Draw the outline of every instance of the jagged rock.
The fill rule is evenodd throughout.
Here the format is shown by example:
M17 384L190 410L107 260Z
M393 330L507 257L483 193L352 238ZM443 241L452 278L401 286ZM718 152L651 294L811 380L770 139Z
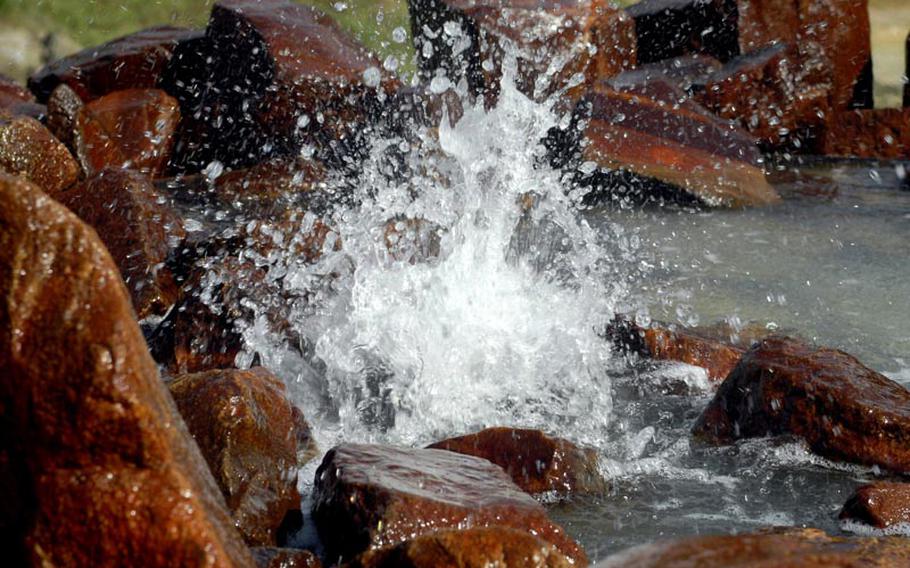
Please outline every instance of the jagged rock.
M225 497L235 525L251 546L273 546L281 543L279 533L288 514L300 516L300 496L297 490L297 471L315 451L315 445L308 426L301 413L286 397L284 384L264 368L248 370L221 370L178 376L167 385L187 426L199 446Z
M847 111L838 115L829 123L820 142L819 149L822 154L832 156L883 159L910 159L910 109L876 109Z
M171 250L175 249L186 236L182 220L155 189L150 180L142 174L127 170L105 170L96 176L59 193L56 198L96 230L115 261L130 292L134 307L139 318L166 313L177 301L180 291L171 272L165 265Z
M67 148L36 120L28 117L13 117L0 113L0 172L17 175L35 184L52 196L76 182L81 173L80 167Z
M43 105L39 105L32 94L26 89L10 78L0 74L0 111L3 111L13 116L28 116L39 120L47 113L47 109Z
M483 459L440 450L401 449L393 447L349 444L336 447L328 452L316 473L313 516L330 556L350 559L367 550L389 547L437 530L455 528L463 529L495 526L518 529L533 534L554 545L562 553L582 566L588 561L579 546L548 518L542 506L516 486L500 468Z
M493 0L409 0L412 30L423 73L429 80L442 70L454 84L464 77L474 94L484 94L489 102L495 100L503 73L502 64L510 45L517 49L517 81L520 90L535 99L544 100L559 91L572 88L578 74L588 83L614 75L636 64L635 23L621 10L603 0L574 0L563 2L528 0L504 4Z
M910 447L906 444L910 431L910 391L880 374L865 367L855 358L838 350L812 347L800 341L783 337L766 339L746 353L722 385L694 427L693 433L703 441L718 444L730 443L738 439L771 435L791 435L804 439L813 451L829 458L876 466L899 472L910 472Z
M857 488L855 492L848 500L841 511L839 517L843 520L855 520L879 528L884 528L903 523L910 523L910 484L895 482L875 482Z
M54 135L69 148L75 151L76 145L76 125L77 117L84 104L82 100L76 92L66 84L60 84L51 94L47 103L47 127Z
M350 568L484 568L492 566L505 566L511 568L568 568L577 565L561 553L551 544L524 531L501 527L486 527L464 530L442 530L423 535L389 548L367 551L356 558L349 564Z
M845 537L832 537L817 529L797 529L793 528L739 535L703 536L645 545L617 554L598 564L596 568L687 568L695 566L702 568L763 568L772 566L783 568L845 568L861 566L899 567L910 563L910 549L900 537L867 538Z
M1 176L0 181L0 400L5 415L0 427L1 535L9 565L123 566L253 566L252 558L231 523L218 488L190 437L149 356L118 271L95 232L37 188L17 178Z
M177 101L161 90L151 89L130 89L114 92L92 101L80 109L76 116L75 135L76 152L87 175L91 176L106 168L131 168L156 178L162 174L170 156L176 129L181 117Z
M155 88L164 69L178 45L183 42L202 36L201 31L166 26L147 29L111 41L103 45L89 48L54 62L29 77L28 86L40 101L47 101L53 91L59 84L64 83L71 87L81 99L87 102L118 90Z
M263 547L253 547L251 550L258 568L322 568L322 565L317 556L311 552L303 550L285 548Z
M609 487L599 472L596 452L592 449L579 447L567 440L549 436L538 430L499 427L486 429L476 433L446 440L432 444L429 448L449 451L482 458L502 467L517 485L526 492L533 494L552 492L563 495L574 494L605 494Z

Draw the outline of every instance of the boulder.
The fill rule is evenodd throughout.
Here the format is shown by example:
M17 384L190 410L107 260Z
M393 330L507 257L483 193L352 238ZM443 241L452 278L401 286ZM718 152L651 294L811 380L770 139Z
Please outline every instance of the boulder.
M290 203L306 204L313 199L319 199L318 193L324 183L326 172L325 168L318 162L301 158L276 158L245 169L239 169L224 173L214 180L215 192L220 202L231 204L245 212L253 214L259 218L276 218L287 209Z
M251 550L258 568L321 568L322 565L317 556L310 551L286 548L264 547L253 547Z
M465 530L442 530L423 535L389 548L368 551L357 557L349 564L350 568L484 568L494 566L502 566L512 568L569 568L577 565L560 552L551 544L524 531L501 527L485 527Z
M590 83L613 75L636 65L636 49L634 22L621 10L604 0L572 0L565 2L534 0L504 3L494 0L409 0L412 30L422 72L428 81L442 71L453 84L464 78L473 94L485 94L489 103L495 99L503 73L502 66L505 55L514 50L517 57L517 80L519 89L527 95L541 101L565 89L576 91L579 80Z
M130 89L115 92L97 99L87 104L77 112L75 124L75 146L77 155L87 175L91 176L106 168L131 168L156 178L162 174L170 156L176 129L181 117L177 101L161 90L151 89Z
M591 197L597 199L671 200L686 203L693 202L709 206L737 207L756 206L776 203L781 198L766 180L761 155L750 135L714 116L688 98L685 92L664 81L657 80L641 85L628 85L620 75L614 83L597 85L582 98L575 113L582 118L581 159L595 171L583 181L595 187Z
M174 51L181 43L202 36L201 31L165 26L147 29L113 40L103 45L89 48L54 62L33 74L29 79L28 86L40 101L47 101L53 91L59 84L64 83L71 87L83 100L87 102L115 91L129 89L150 89L156 87L163 71Z
M47 128L62 142L69 148L75 151L76 145L76 129L77 117L84 104L81 98L72 88L65 84L60 84L51 94L47 103Z
M879 528L885 528L903 523L910 523L910 484L895 482L876 482L858 487L855 492L848 500L840 512L839 519L858 521Z
M839 114L829 123L819 144L820 153L831 156L850 157L874 159L910 159L910 109L873 109L848 111Z
M138 318L143 319L151 315L163 315L177 302L180 292L171 272L165 265L171 251L177 247L186 235L182 220L168 204L163 195L158 193L148 178L136 172L127 170L105 170L96 176L57 194L56 198L96 230L116 263L129 290Z
M736 3L728 0L644 0L626 9L634 21L637 36L638 58L641 63L651 63L693 53L704 53L725 62L740 53L738 39Z
M898 537L870 538L832 537L817 529L800 529L794 528L768 531L751 534L695 537L639 546L611 557L597 564L597 568L687 568L695 566L702 568L764 568L772 566L782 568L850 568L860 566L898 567L907 565L910 560L910 550L903 539Z
M199 446L224 495L237 528L251 546L273 546L280 543L280 531L288 515L300 516L300 496L297 490L297 471L316 450L309 428L300 412L286 397L284 383L262 367L249 370L222 370L178 376L167 385L187 426Z
M0 74L0 110L14 116L28 116L39 120L46 115L47 110L44 106L37 103L33 95L26 89L10 78Z
M316 472L313 515L329 556L350 559L367 550L385 548L442 529L465 529L495 526L518 529L532 534L552 544L562 553L580 565L588 563L583 550L548 518L542 506L516 486L502 469L483 459L440 450L403 449L385 446L348 444L331 449Z
M738 439L774 435L789 435L804 439L813 451L828 458L881 467L898 472L910 472L910 391L880 374L864 366L855 358L838 350L812 347L800 341L784 337L772 337L764 340L745 354L718 391L695 425L694 434L703 441L718 444L730 443Z
M499 427L486 429L476 433L449 439L433 444L428 447L483 458L501 467L523 491L533 494L553 492L560 495L577 494L603 494L607 492L608 486L599 471L596 451L589 448L580 448L568 440L549 436L538 430Z
M67 148L36 120L29 117L13 117L0 113L0 172L19 176L33 183L53 196L77 181L81 173L80 167Z
M184 425L147 350L118 271L95 232L37 188L17 178L0 176L0 404L5 412L0 424L1 532L10 565L124 566L253 566L251 555L232 526L219 490Z

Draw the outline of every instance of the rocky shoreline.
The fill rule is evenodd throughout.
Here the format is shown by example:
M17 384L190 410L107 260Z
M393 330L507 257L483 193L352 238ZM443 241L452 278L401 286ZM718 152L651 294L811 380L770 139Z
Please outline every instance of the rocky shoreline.
M566 120L545 139L549 160L588 192L588 202L680 203L700 208L770 206L782 199L764 175L767 152L910 160L910 109L872 109L868 12L865 0L758 1L646 0L626 10L598 0L497 2L411 0L413 32L419 55L420 81L407 86L322 12L284 0L223 0L216 3L206 30L155 27L57 61L31 76L27 87L0 79L0 480L0 533L13 565L280 566L584 566L590 559L534 497L610 497L595 451L543 432L502 425L417 448L345 443L323 453L280 379L243 355L243 322L251 316L244 296L252 291L268 309L264 326L298 346L270 257L289 250L297 263L311 263L345 245L323 217L326 202L347 198L343 187L329 186L341 174L355 183L370 134L391 133L418 144L412 132L459 120L466 100L496 106L501 78L515 67L517 88L530 99L552 102ZM631 359L675 360L704 368L716 393L691 434L698 443L721 446L748 437L787 436L804 440L816 454L904 476L910 469L910 391L843 353L757 327L686 328L619 317L604 332L604 348ZM694 538L643 546L604 561L603 566L903 566L910 562L910 546L900 537L840 537L810 529L770 529L753 534ZM840 517L882 528L910 522L906 483L879 482L857 488ZM390 219L381 235L395 260L418 264L439 254L439 227L423 218ZM325 548L321 555L288 547L304 520L297 478L300 467L321 456L314 484L312 520ZM200 220L186 216L186 203L215 205L226 214ZM372 421L383 424L382 409L367 409ZM533 210L533 194L520 206Z

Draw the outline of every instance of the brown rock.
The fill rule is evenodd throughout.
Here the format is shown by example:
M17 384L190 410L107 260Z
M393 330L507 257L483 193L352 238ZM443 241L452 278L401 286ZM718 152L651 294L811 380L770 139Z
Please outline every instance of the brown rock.
M82 100L76 92L66 84L60 84L52 93L48 100L47 107L47 127L56 137L68 147L75 150L76 146L76 119L84 104Z
M182 220L168 205L144 175L128 170L105 170L95 177L58 194L56 198L96 230L115 261L129 290L138 318L143 319L150 315L162 315L174 305L180 292L171 272L164 266L170 251L178 246L185 236Z
M792 43L799 33L800 23L800 1L786 0L736 0L737 10L737 24L740 53L745 54L761 50L776 43L784 42Z
M595 193L610 198L654 198L697 202L711 206L740 207L772 204L779 201L779 196L766 180L759 151L748 134L715 117L689 99L686 94L668 83L658 80L643 85L625 86L623 76L615 78L616 88L603 83L590 90L579 103L578 112L587 118L581 153L582 159L595 165L600 171L588 181L598 187Z
M308 197L316 194L324 182L326 171L322 165L312 160L281 158L277 158L248 168L235 170L223 174L214 181L216 193L220 200L226 203L237 204L243 211L254 212L260 218L277 216L284 211L291 202L306 202Z
M904 109L910 107L910 80L904 81L903 100ZM905 50L906 71L905 76L910 77L910 34L908 34Z
M322 564L316 556L310 551L285 548L263 547L253 547L251 550L258 568L321 568Z
M612 76L636 65L636 49L634 23L624 12L608 2L600 0L573 0L565 2L553 2L549 0L525 0L505 4L492 0L409 0L413 33L422 71L427 78L433 77L438 70L444 70L454 84L464 76L474 94L486 93L488 102L494 101L502 75L502 62L507 43L518 49L518 88L533 99L544 100L557 92L570 87L575 75L580 73L589 82Z
M482 458L502 467L522 490L532 494L555 492L562 495L584 493L604 494L609 488L599 471L596 452L589 448L582 449L566 439L551 437L538 430L499 427L486 429L477 433L438 442L428 447Z
M112 93L87 104L79 110L76 118L75 137L76 152L87 175L91 176L106 168L130 168L158 178L163 172L169 158L180 117L177 101L162 91L153 89L131 89Z
M848 500L841 511L839 517L843 519L855 520L879 528L885 528L902 523L910 523L910 484L893 482L875 482L857 488L855 492Z
M598 564L598 568L741 568L850 568L862 566L874 566L884 568L896 568L910 564L910 550L902 538L894 537L876 538L832 537L817 529L784 529L754 534L697 537L641 546L613 556Z
M851 355L832 349L816 349L791 338L775 337L763 341L745 354L738 365L720 387L715 396L694 427L694 434L705 441L721 444L744 438L772 435L792 435L804 439L813 451L829 458L882 467L899 472L910 472L910 390L867 368Z
M100 46L90 48L52 63L31 76L28 82L29 88L42 101L47 101L54 89L61 83L67 84L86 102L118 90L155 88L165 67L179 43L202 36L200 31L165 26L147 29L119 38Z
M317 527L331 557L349 559L366 550L389 547L440 529L457 528L462 529L495 526L519 529L535 535L550 543L578 564L585 565L587 560L582 549L548 518L542 506L516 486L500 468L483 459L437 450L420 450L368 445L341 445L328 452L316 474L313 514Z
M45 115L47 110L43 105L39 105L32 94L28 90L21 86L12 79L4 75L0 74L0 109L10 115L15 116L28 116L39 120Z
M822 154L834 156L882 159L910 159L910 109L876 109L847 111L836 116L828 125L820 142L819 149Z
M81 172L78 164L67 148L36 120L28 117L11 117L0 114L0 172L19 176L35 184L53 196L63 189L76 182Z
M576 565L548 542L520 530L501 527L485 527L465 530L442 530L423 535L390 548L367 551L350 562L350 568L486 568L492 566L503 566L513 568L568 568Z
M735 3L725 0L644 0L628 8L629 15L634 19L639 53L638 58L641 63L649 63L693 53L704 53L725 62L739 53L737 26L737 12Z
M439 256L443 229L437 224L420 218L410 218L396 217L388 221L384 226L383 237L390 258L395 261L413 264L426 261Z
M199 446L225 497L235 525L251 546L272 546L278 544L279 531L288 514L299 515L301 497L297 490L297 471L305 455L313 455L314 445L309 428L300 413L286 397L284 384L276 377L261 367L249 371L223 370L179 376L167 385L187 426Z
M35 187L16 178L5 177L0 180L0 401L5 414L0 429L4 469L2 532L10 565L125 566L253 566L250 554L233 528L214 480L180 418L147 351L116 267L94 231Z

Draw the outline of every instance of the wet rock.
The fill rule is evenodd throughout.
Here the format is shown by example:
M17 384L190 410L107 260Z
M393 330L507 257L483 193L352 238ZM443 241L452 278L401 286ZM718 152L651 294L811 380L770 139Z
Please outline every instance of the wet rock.
M551 2L543 0L526 0L507 4L486 0L479 2L460 0L409 0L413 33L422 71L428 80L442 70L455 85L464 77L473 94L485 94L489 104L495 100L502 74L504 55L512 45L518 51L518 89L536 100L543 100L564 89L574 90L578 74L588 83L614 75L636 64L635 24L623 11L602 0L574 0L567 2Z
M59 84L64 83L71 87L84 101L88 102L118 90L155 88L165 67L179 44L202 35L200 31L164 26L140 31L111 41L103 45L89 48L54 62L33 74L29 79L28 86L40 101L47 101L53 91Z
M319 193L326 176L326 169L315 160L278 158L244 169L233 170L218 176L214 182L215 191L220 201L234 205L238 208L259 218L274 218L286 210L291 203L306 204L321 197Z
M703 441L719 444L730 443L738 439L771 435L791 435L804 439L815 453L834 459L877 466L899 472L910 472L910 446L906 443L910 432L910 391L880 374L867 368L851 355L833 349L815 348L792 338L776 337L764 340L744 355L740 362L720 387L715 396L694 427L693 433Z
M317 556L309 551L285 548L265 547L253 547L251 551L256 562L257 568L321 568L322 566Z
M315 451L315 445L303 415L286 398L284 383L263 368L248 370L222 370L178 376L168 386L178 408L222 490L237 528L251 546L270 546L279 544L279 530L289 514L299 516L301 498L297 490L297 471Z
M855 492L847 501L839 515L840 519L858 521L879 528L884 528L903 523L910 523L910 484L894 482L876 482L858 487Z
M910 107L910 79L904 81L903 98L903 104L904 108ZM908 34L905 51L906 71L905 76L910 78L910 34Z
M463 529L495 526L518 529L533 534L554 545L562 553L582 565L587 563L584 551L549 519L542 506L512 483L503 470L483 459L439 450L420 450L368 445L343 445L330 450L316 473L313 516L330 556L349 559L366 550L385 548L442 529L456 528Z
M76 145L76 129L77 117L84 104L82 100L76 92L66 84L60 84L51 94L47 103L47 127L54 135L69 148L75 151Z
M499 427L488 429L472 434L438 442L428 447L483 458L501 467L523 491L533 494L552 492L562 495L586 493L601 494L608 492L608 485L599 472L596 452L589 448L581 448L567 440L549 436L538 430Z
M47 110L43 105L39 105L32 94L26 89L5 75L0 74L0 109L10 115L15 116L28 116L39 120L46 115Z
M10 565L253 566L252 557L231 524L218 488L176 410L147 351L117 269L95 232L35 187L16 178L1 177L0 192L0 398L5 415L0 427L2 478L2 532Z
M386 223L383 232L383 239L390 258L395 261L414 264L438 257L440 252L442 233L443 229L438 224L419 218L408 218L398 217L390 220Z
M710 55L722 61L726 61L740 53L737 29L737 10L734 2L723 0L644 0L628 8L629 15L634 19L637 36L638 58L641 63L649 63L693 53L701 53Z
M640 546L613 556L598 564L597 568L688 568L694 566L701 568L764 568L769 566L795 568L843 568L863 566L899 567L910 563L910 552L903 539L896 537L872 538L832 537L817 529L784 529L741 535L704 536Z
M619 89L639 88L658 83L668 83L680 90L688 93L704 82L704 78L721 68L723 64L711 56L700 54L691 54L641 65L632 70L624 72L610 80L610 85Z
M0 113L0 172L17 175L35 184L53 196L76 182L81 173L80 167L67 148L36 120L28 117L13 117Z
M910 159L910 109L875 109L850 111L837 115L828 125L820 142L819 149L822 155L879 159Z
M76 152L85 171L90 176L106 168L130 168L158 178L163 172L169 158L174 141L173 137L180 119L180 114L177 101L161 90L149 89L129 89L115 92L90 102L80 109L76 117L75 136Z
M749 134L718 118L687 98L687 94L667 82L656 80L644 85L625 86L620 75L615 80L616 88L606 84L598 85L583 97L576 112L585 119L580 154L585 166L590 166L585 182L595 187L594 198L647 200L652 199L699 203L711 206L740 207L772 204L780 199L765 178L761 155Z
M491 566L506 566L512 568L567 568L576 565L551 544L524 531L501 527L485 527L465 530L442 530L423 535L390 548L367 551L356 558L348 565L352 568L483 568Z
M118 267L130 293L138 318L143 319L151 315L164 315L177 301L180 291L171 272L165 265L171 250L175 249L186 236L182 220L155 189L149 179L143 175L129 170L105 170L96 176L57 194L56 198L97 231Z

